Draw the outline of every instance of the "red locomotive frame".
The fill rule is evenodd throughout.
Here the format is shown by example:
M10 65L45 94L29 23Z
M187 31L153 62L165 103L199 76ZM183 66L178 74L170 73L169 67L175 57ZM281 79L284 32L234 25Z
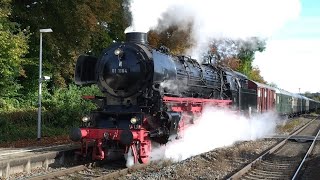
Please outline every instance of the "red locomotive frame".
M103 148L102 145L103 140L106 139L114 141L120 141L120 135L125 130L119 129L112 129L90 128L80 128L81 136L81 149L79 154L84 157L88 155L89 146L93 143L92 160L101 160L105 159L108 149ZM204 107L207 106L223 107L225 108L231 106L232 102L231 100L205 99L197 98L188 98L172 97L164 96L163 101L169 108L170 106L171 111L176 112L195 115L201 113ZM133 136L133 139L131 145L127 146L124 153L128 153L129 150L132 150L132 154L134 158L134 163L140 162L141 163L146 163L149 161L151 150L151 140L149 137L149 131L146 130L144 126L146 119L144 122L138 127L140 128L130 129ZM183 131L186 127L185 120L189 117L182 115L178 128L178 133L183 133ZM139 145L139 148L136 146Z

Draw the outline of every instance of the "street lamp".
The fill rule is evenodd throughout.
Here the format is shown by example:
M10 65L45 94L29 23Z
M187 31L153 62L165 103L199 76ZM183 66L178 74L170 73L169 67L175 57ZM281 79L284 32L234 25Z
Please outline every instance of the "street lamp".
M37 136L37 140L40 140L41 136L41 107L42 89L42 83L43 79L42 74L42 33L48 33L53 32L51 28L47 28L49 29L40 29L40 45L39 62L39 86L38 103L38 125Z

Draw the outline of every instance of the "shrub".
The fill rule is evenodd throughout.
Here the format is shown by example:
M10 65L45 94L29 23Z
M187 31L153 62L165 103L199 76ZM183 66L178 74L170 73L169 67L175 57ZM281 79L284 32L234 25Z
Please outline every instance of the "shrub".
M95 105L89 101L83 100L82 95L99 95L100 92L96 86L85 87L81 87L74 85L69 85L69 87L55 90L51 95L45 86L43 89L42 108L42 132L43 136L54 136L64 134L68 134L71 127L80 125L81 121L80 120L84 114L95 108ZM0 101L1 103L6 104L6 108L0 107L0 142L24 139L36 138L37 130L37 99L38 101L37 93L30 93L23 99L18 99L7 101Z

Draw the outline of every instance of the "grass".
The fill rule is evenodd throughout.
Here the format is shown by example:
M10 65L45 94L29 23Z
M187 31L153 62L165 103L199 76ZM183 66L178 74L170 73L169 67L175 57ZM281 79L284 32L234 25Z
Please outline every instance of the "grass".
M298 126L302 123L300 119L295 119L287 121L284 125L279 125L278 127L278 131L281 132L286 132L290 133L291 132Z

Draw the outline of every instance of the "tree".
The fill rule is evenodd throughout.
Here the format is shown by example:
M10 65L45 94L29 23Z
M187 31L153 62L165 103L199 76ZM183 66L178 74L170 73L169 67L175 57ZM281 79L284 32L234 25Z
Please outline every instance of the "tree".
M272 82L267 84L272 87L278 88L278 85L276 83Z
M187 49L191 48L193 44L192 38L190 35L191 33L192 23L188 24L186 28L181 28L177 25L171 25L163 29L163 28L158 27L153 30L148 31L148 39L149 45L155 48L159 48L162 46L169 48L171 53L176 55L180 55L184 53ZM158 28L163 30L159 31L157 30Z
M254 67L254 69L253 67L249 75L249 79L250 79L257 82L264 83L264 84L267 83L261 75L260 73L260 69L258 67Z
M252 67L252 63L254 59L254 56L257 51L262 52L265 48L265 41L256 37L252 37L247 39L230 39L228 38L212 39L210 45L210 49L204 57L208 62L212 62L220 65L229 67L234 70L242 73L248 76L248 78L261 83L265 83L265 81L261 75L258 67Z
M232 64L236 69L239 68L240 64L240 59L237 58L237 54L239 53L239 48L238 41L234 40L235 39L223 38L214 38L210 40L209 49L209 50L205 56L205 60L214 63L216 63L224 65Z
M21 65L24 60L23 57L28 51L28 44L27 46L28 38L28 30L26 29L22 30L19 28L19 24L10 21L9 17L11 13L11 0L1 0L0 3L0 50L1 48L0 55L0 91L1 93L0 98L3 107L4 100L14 96L18 95L17 92L21 87L17 80L17 77L25 75L24 69Z
M304 94L304 96L309 97L307 98L312 98L313 96L311 92L310 91L306 91Z
M58 0L54 1L42 0L33 0L29 1L15 0L13 4L14 13L11 18L22 24L22 28L30 26L30 31L34 32L30 38L30 51L27 56L29 60L25 62L24 66L28 67L27 76L21 79L26 87L32 82L36 83L37 69L39 49L39 29L51 27L54 33L46 34L44 39L43 46L44 73L51 75L55 86L58 87L66 87L67 84L73 81L75 63L78 56L83 53L99 55L102 49L107 46L113 41L119 41L124 39L124 30L129 24L130 17L127 12L128 8L127 3L128 0L107 0L86 0L82 1L76 0Z
M241 60L239 71L245 74L246 75L250 76L252 69L253 71L252 63L254 59L254 56L257 51L260 52L264 51L265 47L265 41L260 39L256 37L252 37L244 41L242 40L240 40L236 43L238 43L239 51L237 58Z

